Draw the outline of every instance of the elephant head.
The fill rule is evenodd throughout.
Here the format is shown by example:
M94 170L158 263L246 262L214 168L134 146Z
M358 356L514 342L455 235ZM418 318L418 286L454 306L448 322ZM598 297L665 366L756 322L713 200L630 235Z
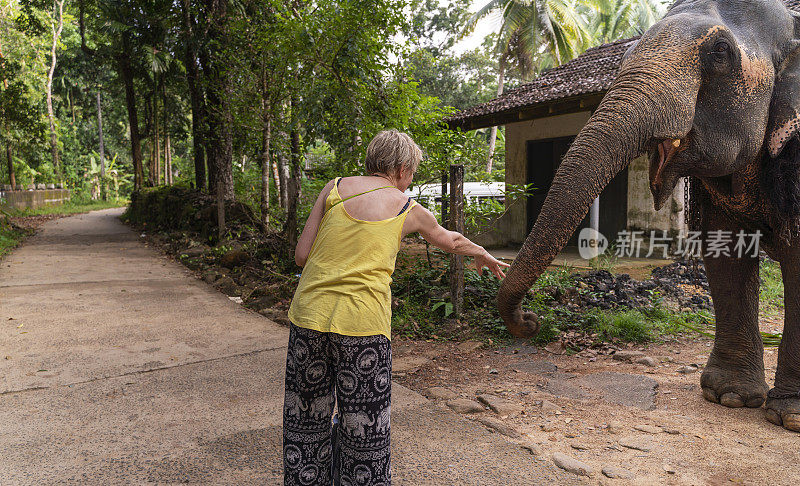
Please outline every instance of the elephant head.
M800 126L800 42L800 20L778 0L678 0L661 21L653 25L625 54L615 80L600 105L574 141L558 169L536 223L527 238L498 293L498 308L511 334L523 337L538 332L537 317L520 309L524 295L561 250L587 212L590 205L612 178L641 153L650 153L650 186L657 210L661 208L682 176L695 176L723 191L731 191L731 175L757 161L766 153L766 159L779 159Z

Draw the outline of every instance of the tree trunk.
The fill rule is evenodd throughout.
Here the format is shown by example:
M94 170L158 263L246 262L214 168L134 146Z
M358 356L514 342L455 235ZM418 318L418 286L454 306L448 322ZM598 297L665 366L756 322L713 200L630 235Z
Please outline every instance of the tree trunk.
M158 112L158 96L154 92L153 101L153 122L154 130L153 134L154 154L153 167L155 172L154 177L154 181L155 185L161 185L161 161L160 128Z
M288 208L289 190L290 168L289 160L283 150L278 155L278 164L280 184L280 198L281 206L284 210ZM284 139L289 137L284 133Z
M172 185L172 170L171 149L169 131L169 121L167 105L166 83L162 82L162 102L163 120L164 148L164 182L168 185Z
M261 220L266 228L269 223L269 207L270 159L269 155L270 151L271 133L271 120L270 105L269 100L262 100L263 119L262 136L261 171Z
M51 52L51 59L46 86L46 100L50 132L50 140L53 166L56 173L60 178L60 165L57 142L57 138L52 100L52 90L53 76L56 65L56 52L58 43L63 27L63 10L64 0L54 0L53 19L53 23L51 26L52 37ZM58 16L57 25L56 24L56 15Z
M271 156L272 174L278 196L279 207L283 207L281 199L282 189L280 180L280 176L278 172L277 156L273 153Z
M299 199L301 195L301 178L302 172L301 165L300 142L296 109L296 102L293 98L291 105L291 115L292 121L290 135L291 167L291 177L288 186L288 196L287 213L284 231L289 248L293 248L296 246L298 234L297 221L297 210Z
M214 50L208 53L208 62L204 66L204 73L208 88L207 95L209 129L208 136L211 148L210 166L215 173L214 181L223 185L221 189L225 200L233 200L234 192L232 172L233 141L232 124L232 116L230 108L231 85L228 81L227 67L222 48L227 42L227 0L206 0L207 10L209 21L208 38Z
M167 172L166 174L167 178L166 182L169 186L173 184L173 174L172 159L171 142L169 133L167 131L165 141L165 148L166 168Z
M6 146L6 153L8 169L9 176L9 180L12 190L16 190L16 181L14 168L13 164L12 153L10 142L7 141Z
M6 148L7 163L8 165L9 182L12 188L12 190L16 189L16 183L15 172L12 158L11 141L10 133L7 133ZM4 78L3 81L4 88L7 89L8 87L8 83L6 78ZM0 47L0 60L4 59L2 52L2 47ZM0 111L0 118L4 118L4 113Z
M205 129L206 115L204 95L201 90L198 58L194 43L193 22L190 10L189 0L183 0L185 47L184 53L187 72L186 76L191 101L193 150L195 174L195 184L198 190L203 190L207 189L206 170Z
M100 90L96 94L98 125L99 151L100 165L101 191L102 199L103 201L107 200L107 195L105 167L104 145L102 119L101 98Z
M138 126L138 119L135 94L133 80L133 75L130 63L130 51L131 49L129 35L126 31L121 34L122 40L122 50L118 55L118 61L120 76L123 80L125 88L126 103L130 130L132 161L134 169L134 190L141 190L144 180L144 174L141 147L141 141Z
M486 172L491 173L493 169L493 158L495 150L498 127L499 126L495 125L491 127L489 139L489 143L486 166ZM502 95L504 90L505 59L502 56L499 65L498 84L497 95L498 97Z

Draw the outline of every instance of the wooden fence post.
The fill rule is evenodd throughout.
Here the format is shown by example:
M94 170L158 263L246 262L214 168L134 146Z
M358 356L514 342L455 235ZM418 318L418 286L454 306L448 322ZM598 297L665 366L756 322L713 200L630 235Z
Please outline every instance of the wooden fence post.
M463 193L464 165L450 165L450 200L449 229L463 234L465 225L464 214L464 200ZM450 283L451 301L455 318L460 318L463 310L464 286L464 256L452 254L450 258Z
M449 226L448 221L448 175L447 171L443 171L441 179L441 225L446 228L450 227Z

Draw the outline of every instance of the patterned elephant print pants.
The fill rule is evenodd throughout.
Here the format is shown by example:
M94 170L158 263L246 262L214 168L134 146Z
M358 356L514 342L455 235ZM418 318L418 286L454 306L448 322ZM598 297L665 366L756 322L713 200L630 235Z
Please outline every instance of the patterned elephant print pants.
M335 477L341 486L389 486L391 481L390 452L391 346L385 335L356 337L315 331L291 325L287 357L283 429L284 485L331 485ZM331 424L334 402L338 408L339 423L334 434Z

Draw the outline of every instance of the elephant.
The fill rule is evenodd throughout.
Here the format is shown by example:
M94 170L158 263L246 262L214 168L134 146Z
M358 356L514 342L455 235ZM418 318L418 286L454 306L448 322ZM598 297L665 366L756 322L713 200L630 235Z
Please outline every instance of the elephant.
M374 425L374 420L369 419L369 415L362 411L351 413L342 413L342 426L344 431L346 431L348 436L352 438L366 438L367 434L367 427L370 427Z
M717 321L714 345L701 377L701 391L706 400L729 407L764 407L768 421L800 433L800 133L800 16L778 0L677 0L662 19L645 32L625 53L614 82L562 160L538 217L497 293L497 308L510 333L521 338L534 335L540 330L537 316L520 308L523 298L571 236L602 189L637 156L648 153L650 189L656 210L663 206L681 178L691 176L691 199L702 235L720 231L761 233L760 247L780 265L785 288L785 323L773 388L766 384L762 342L758 327L759 261L758 255L703 256Z
M312 401L309 408L311 414L315 420L319 420L327 418L331 416L335 399L332 395L325 395L316 398Z

